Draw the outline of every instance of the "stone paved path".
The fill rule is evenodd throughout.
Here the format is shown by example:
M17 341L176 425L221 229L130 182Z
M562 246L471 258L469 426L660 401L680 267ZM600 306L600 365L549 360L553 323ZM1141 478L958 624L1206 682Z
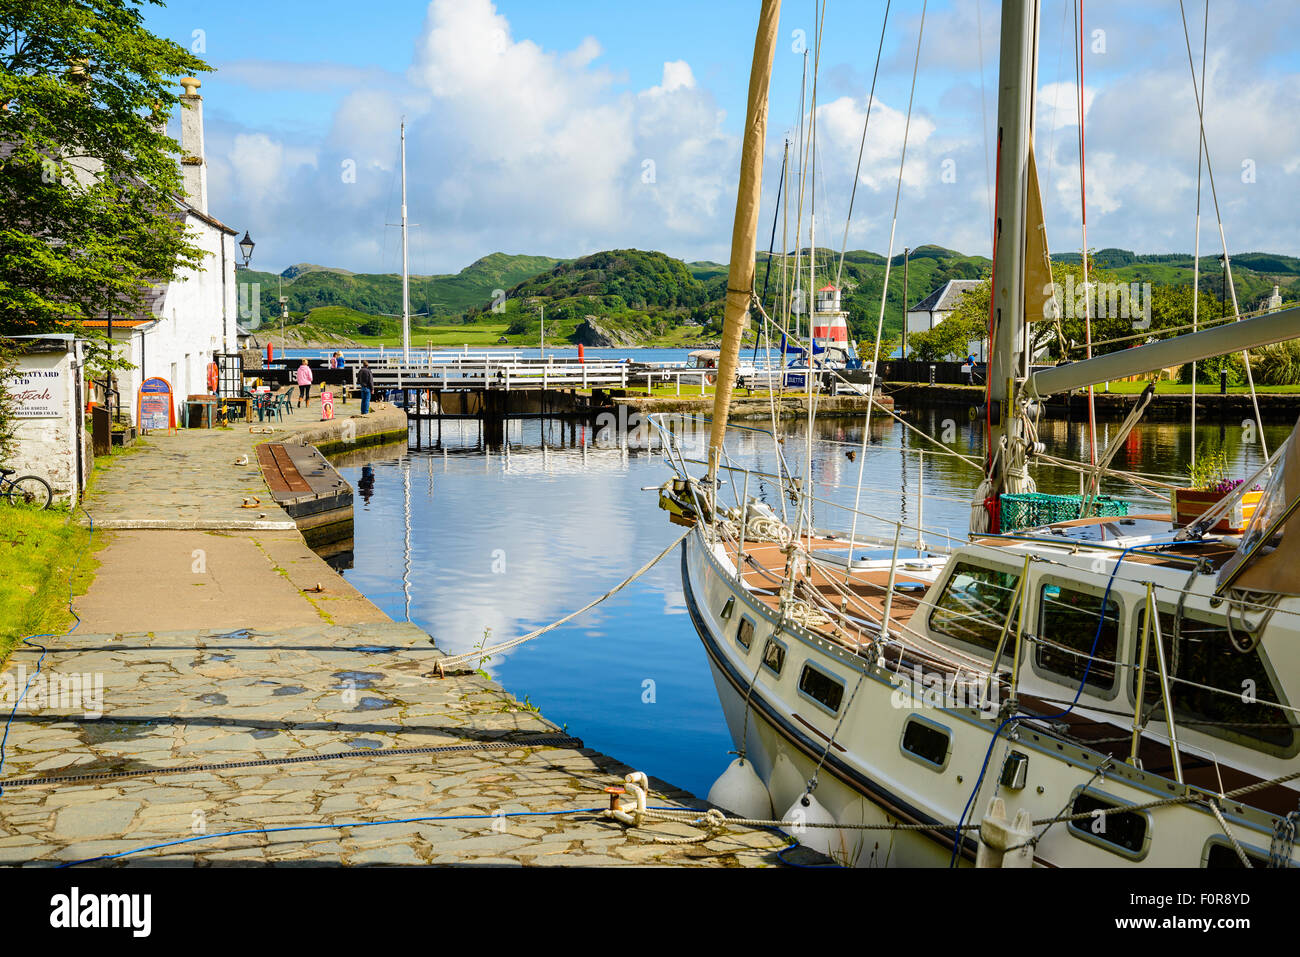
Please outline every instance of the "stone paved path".
M529 738L564 732L477 674L429 677L437 652L424 632L406 623L223 633L208 631L71 636L51 643L43 673L64 683L41 685L12 728L2 784L26 778L182 768L200 764L349 754L347 758L248 768L153 774L95 782L6 787L0 800L0 864L50 866L203 835L253 829L255 833L202 840L122 858L112 863L202 865L303 862L323 864L675 865L758 866L774 864L785 840L770 832L738 829L703 843L677 846L655 843L654 837L693 836L695 829L672 823L632 831L595 813L507 818L502 812L543 812L607 806L606 786L620 782L627 768L591 750L525 746ZM413 756L389 755L385 749L517 741L517 749ZM657 804L702 807L687 794L655 781ZM483 817L359 827L355 824L447 815L479 815ZM33 669L40 652L23 648L9 666ZM72 676L93 676L81 695L71 693ZM272 832L268 828L330 825L324 830ZM102 700L96 700L94 676L102 681Z
M253 448L264 441L284 441L332 427L339 432L350 423L362 422L367 427L404 428L405 416L387 403L377 403L370 417L353 419L348 407L342 407L334 423L321 423L318 400L313 399L310 407L297 410L280 422L234 424L233 428L149 433L141 449L117 460L98 475L86 506L99 529L295 529L292 519L273 501L263 480Z

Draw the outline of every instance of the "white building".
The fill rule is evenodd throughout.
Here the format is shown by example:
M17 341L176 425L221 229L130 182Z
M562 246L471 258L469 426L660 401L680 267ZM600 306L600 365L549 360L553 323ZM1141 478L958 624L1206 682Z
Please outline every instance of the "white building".
M980 286L982 280L953 279L933 291L923 299L908 309L906 315L906 329L908 337L916 333L930 331L952 314L964 294ZM974 354L979 361L987 361L986 342L982 339L969 341L967 354ZM953 359L964 359L965 355L947 357Z
M85 327L111 332L117 351L135 367L116 374L123 412L135 423L137 390L144 378L161 377L168 381L179 404L190 394L207 394L206 370L215 353L237 352L236 231L209 214L202 97L197 92L199 80L186 77L180 118L184 196L175 197L177 215L183 218L192 241L205 252L200 269L182 268L173 281L152 287L145 309L135 314L100 318L84 322Z

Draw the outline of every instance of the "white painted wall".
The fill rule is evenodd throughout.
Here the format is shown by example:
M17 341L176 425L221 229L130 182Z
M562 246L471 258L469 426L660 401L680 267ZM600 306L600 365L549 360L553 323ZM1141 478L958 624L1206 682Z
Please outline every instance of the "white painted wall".
M119 352L136 367L118 375L124 410L129 404L129 419L134 423L137 390L144 378L161 377L168 379L177 402L177 420L181 420L181 405L188 395L207 393L206 368L214 352L234 352L237 348L236 330L235 237L191 215L186 222L197 235L196 243L206 252L202 269L182 269L158 306L158 323L131 332L129 340L116 334Z
M80 342L68 339L66 350L37 352L18 356L15 375L6 384L15 401L17 416L15 452L4 464L19 474L33 473L49 481L57 498L76 505L85 476L78 477L78 451L82 444L83 422L79 386L82 373Z

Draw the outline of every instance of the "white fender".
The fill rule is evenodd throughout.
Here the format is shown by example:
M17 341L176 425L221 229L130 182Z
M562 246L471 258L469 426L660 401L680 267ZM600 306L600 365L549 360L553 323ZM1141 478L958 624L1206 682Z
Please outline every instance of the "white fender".
M743 818L755 820L770 820L772 815L772 801L767 788L755 770L752 762L737 757L712 786L708 794L708 802L726 809Z
M782 817L783 820L797 822L784 828L785 832L806 847L843 862L849 846L843 831L837 828L803 825L837 824L835 817L821 805L812 794L805 793L799 796Z

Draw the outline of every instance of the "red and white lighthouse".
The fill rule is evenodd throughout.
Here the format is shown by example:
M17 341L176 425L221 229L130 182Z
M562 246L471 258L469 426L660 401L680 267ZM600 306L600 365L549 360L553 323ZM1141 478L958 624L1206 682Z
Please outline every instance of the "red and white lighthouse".
M812 334L819 347L839 346L847 350L849 342L848 329L846 320L847 314L841 307L841 292L834 285L828 284L817 291L812 322Z

